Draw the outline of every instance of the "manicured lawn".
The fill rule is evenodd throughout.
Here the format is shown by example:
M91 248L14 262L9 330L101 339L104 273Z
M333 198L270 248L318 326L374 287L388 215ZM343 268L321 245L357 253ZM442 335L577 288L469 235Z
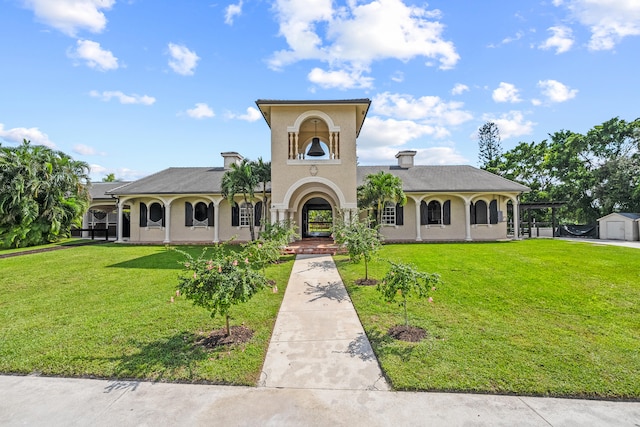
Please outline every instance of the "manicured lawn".
M381 258L412 262L423 271L440 273L444 283L434 294L434 304L414 299L409 302L410 323L428 330L428 338L420 343L408 343L392 340L386 334L388 328L404 321L399 306L383 302L375 287L356 286L353 281L364 276L364 264L348 264L346 256L337 257L337 264L383 369L396 389L435 390L615 398L640 398L640 251L636 249L543 239L517 242L449 244L386 245L380 253ZM378 261L370 265L370 277L381 278L388 269L388 262Z
M268 277L277 281L279 293L275 294L268 289L262 291L246 304L231 309L232 325L244 325L256 331L251 341L239 347L207 351L193 344L199 335L224 326L224 318L211 319L208 312L182 297L174 298L181 255L160 246L134 246L102 244L0 259L0 372L12 373L111 378L125 378L167 381L204 382L254 385L258 379L272 329L293 262L293 257L282 258L287 262L267 268ZM197 256L203 248L185 248Z

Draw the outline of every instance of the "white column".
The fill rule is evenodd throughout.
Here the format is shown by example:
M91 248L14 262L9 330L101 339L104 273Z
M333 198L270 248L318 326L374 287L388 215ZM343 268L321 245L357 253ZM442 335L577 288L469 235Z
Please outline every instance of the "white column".
M471 222L470 213L470 202L469 200L465 200L465 239L466 241L470 241L472 240L471 235L471 225L470 220Z
M420 213L421 201L418 201L414 200L416 206L415 207L416 228L416 241L422 241L421 234L421 223L420 219L421 219Z
M217 202L214 201L214 238L213 242L218 244L219 240L220 219L219 212L220 206L219 201Z
M118 201L117 206L117 226L116 224L117 232L117 242L122 242L123 240L123 223L122 219L123 213L123 203L122 201Z
M164 203L165 209L165 238L163 242L164 243L170 243L171 241L170 231L171 225L171 202L166 202Z
M82 225L82 229L88 229L89 223L89 215L92 215L90 208L83 216ZM81 237L85 238L89 236L89 232L83 231L81 233Z
M299 154L298 146L299 138L299 134L297 131L294 136L294 159L298 159Z
M519 212L519 201L517 197L516 197L514 202L513 205L513 209L514 231L514 239L518 240L519 238L520 240L520 228L519 221L520 223Z

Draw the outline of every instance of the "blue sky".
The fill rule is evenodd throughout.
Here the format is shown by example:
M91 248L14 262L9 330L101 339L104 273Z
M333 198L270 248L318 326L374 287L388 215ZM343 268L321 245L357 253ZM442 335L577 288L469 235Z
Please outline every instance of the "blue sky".
M110 172L124 180L136 179L171 166L222 166L221 151L236 151L250 159L269 159L269 128L256 109L256 99L336 99L371 98L372 104L358 141L359 164L393 164L398 150L417 149L416 164L478 164L477 129L487 121L497 122L505 151L522 142L540 141L560 129L582 132L615 116L630 121L640 116L640 0L413 1L409 0L239 0L211 2L202 0L0 0L0 55L4 60L0 70L0 143L14 147L24 138L62 151L91 165L92 180L99 181Z

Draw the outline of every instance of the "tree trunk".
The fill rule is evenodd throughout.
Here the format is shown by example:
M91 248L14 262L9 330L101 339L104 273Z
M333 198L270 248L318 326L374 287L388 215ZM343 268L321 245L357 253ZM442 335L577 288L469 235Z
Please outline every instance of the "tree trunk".
M229 316L228 314L224 317L226 317L226 335L229 336L230 336L230 327Z

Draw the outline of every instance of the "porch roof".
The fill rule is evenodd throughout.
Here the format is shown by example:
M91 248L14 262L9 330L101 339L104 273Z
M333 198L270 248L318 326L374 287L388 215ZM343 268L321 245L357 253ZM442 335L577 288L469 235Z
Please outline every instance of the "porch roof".
M132 182L110 190L107 194L121 195L154 194L210 194L220 193L221 189L221 183L225 170L223 167L172 167Z
M357 170L357 186L362 185L368 175L383 171L399 177L402 181L404 192L517 192L521 193L531 191L528 187L486 171L467 165L429 165L425 166L415 166L408 168L402 168L398 166L359 166Z

